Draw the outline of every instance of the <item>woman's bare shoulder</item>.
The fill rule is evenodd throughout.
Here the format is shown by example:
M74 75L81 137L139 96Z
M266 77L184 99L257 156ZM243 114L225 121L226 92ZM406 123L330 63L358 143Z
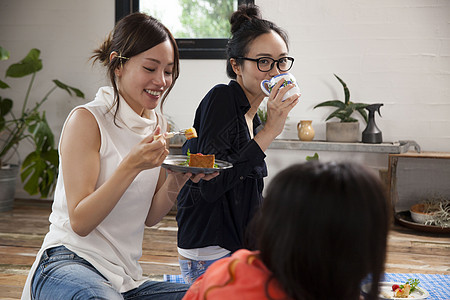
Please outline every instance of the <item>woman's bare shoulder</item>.
M70 145L77 144L81 142L85 145L95 146L95 148L98 148L100 144L100 131L96 120L94 116L90 111L85 108L80 107L74 110L69 116L64 129L63 134L62 144Z

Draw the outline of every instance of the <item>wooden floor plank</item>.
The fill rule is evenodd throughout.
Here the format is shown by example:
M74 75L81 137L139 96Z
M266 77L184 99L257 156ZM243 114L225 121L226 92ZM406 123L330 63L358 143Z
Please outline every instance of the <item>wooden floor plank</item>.
M17 199L15 203L14 210L7 212L0 212L0 299L19 299L29 270L41 245L49 225L48 218L51 211L51 202L39 200L26 200ZM389 235L386 268L386 272L393 273L410 273L443 274L450 275L450 235L418 232L398 225L394 225ZM162 280L162 274L179 274L176 244L176 237L177 227L175 218L173 214L163 218L161 222L153 227L145 229L143 244L143 255L140 261L144 273L156 280Z

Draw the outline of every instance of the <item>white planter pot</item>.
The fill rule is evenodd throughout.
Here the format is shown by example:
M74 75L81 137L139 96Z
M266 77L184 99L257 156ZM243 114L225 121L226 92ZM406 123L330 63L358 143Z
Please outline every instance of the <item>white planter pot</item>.
M8 211L12 209L14 201L17 175L19 170L19 166L15 165L10 165L9 168L0 168L0 212Z
M345 123L337 122L326 122L326 140L329 142L359 142L360 140L359 122L343 122Z

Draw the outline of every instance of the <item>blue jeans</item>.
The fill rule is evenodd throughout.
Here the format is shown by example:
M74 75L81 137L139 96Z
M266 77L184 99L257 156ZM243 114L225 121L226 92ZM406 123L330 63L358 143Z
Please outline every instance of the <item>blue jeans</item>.
M115 290L107 279L100 274L91 264L63 246L59 246L47 250L43 253L39 264L33 277L31 289L33 299L37 299L41 300L48 299L78 299L82 300L91 299L117 300L132 299L182 299L189 286L184 284L153 281L147 281L138 287L122 294Z
M181 274L184 280L187 284L192 285L198 277L205 273L207 268L213 263L218 260L225 257L229 257L231 255L229 254L217 259L213 260L199 261L187 259L186 260L182 259L179 259L179 263L181 271Z

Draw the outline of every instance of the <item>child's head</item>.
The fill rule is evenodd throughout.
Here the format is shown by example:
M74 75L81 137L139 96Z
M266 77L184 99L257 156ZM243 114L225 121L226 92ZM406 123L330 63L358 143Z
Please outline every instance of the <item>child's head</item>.
M349 163L326 163L311 162L303 164L294 165L280 172L270 184L258 221L257 245L261 252L261 259L283 286L288 294L295 298L302 294L302 299L359 299L359 283L370 273L377 284L384 268L387 238L391 211L385 196L383 187L378 177L361 165Z
M107 67L107 71L108 77L115 91L117 101L118 95L117 79L115 74L116 70L126 64L129 59L146 51L164 42L169 41L173 49L173 67L171 75L172 79L172 83L166 91L161 101L161 107L179 75L179 55L176 41L168 29L160 22L156 19L144 13L133 13L125 17L118 22L114 29L99 48L95 50L92 57L94 61L98 60Z

